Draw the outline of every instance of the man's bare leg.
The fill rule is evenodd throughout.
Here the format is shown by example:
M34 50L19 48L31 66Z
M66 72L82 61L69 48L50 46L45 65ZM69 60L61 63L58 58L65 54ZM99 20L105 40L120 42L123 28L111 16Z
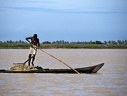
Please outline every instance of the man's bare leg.
M33 67L34 65L35 55L33 55L32 64Z
M31 58L31 54L29 54L28 66L30 66Z

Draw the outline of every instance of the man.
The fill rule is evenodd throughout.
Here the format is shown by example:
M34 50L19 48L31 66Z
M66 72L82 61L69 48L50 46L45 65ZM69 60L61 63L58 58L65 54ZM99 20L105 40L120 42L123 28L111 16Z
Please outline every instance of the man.
M34 34L34 35L26 38L27 41L31 44L29 52L29 55L28 66L30 66L31 59L32 57L32 66L34 66L34 62L37 51L37 48L41 47L40 46L39 39L37 38L37 34Z

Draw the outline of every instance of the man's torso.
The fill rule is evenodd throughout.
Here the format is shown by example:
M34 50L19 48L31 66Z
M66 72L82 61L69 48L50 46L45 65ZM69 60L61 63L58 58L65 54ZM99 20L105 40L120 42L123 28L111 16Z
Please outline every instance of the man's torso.
M31 40L31 42L32 44L37 46L37 45L39 41L39 39L37 38L32 37Z

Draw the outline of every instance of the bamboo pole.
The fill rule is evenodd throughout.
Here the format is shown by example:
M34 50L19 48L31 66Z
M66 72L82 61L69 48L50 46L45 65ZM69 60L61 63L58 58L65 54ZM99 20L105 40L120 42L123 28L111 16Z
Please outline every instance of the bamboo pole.
M78 74L80 74L78 71L71 67L67 64L62 61L54 56L48 53L40 48L39 48L41 51L52 57L60 62L68 67L74 71Z

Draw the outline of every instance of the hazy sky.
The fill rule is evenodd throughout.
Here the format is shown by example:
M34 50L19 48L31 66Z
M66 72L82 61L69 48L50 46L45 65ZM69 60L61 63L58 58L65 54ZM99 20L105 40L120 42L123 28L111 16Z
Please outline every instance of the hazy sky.
M73 41L88 41L93 40L91 41L99 40L103 41L108 40L127 40L127 0L0 0L0 41L13 40L21 40L25 41L25 37L31 36L35 33L37 33L39 38L41 42L46 41L54 41L58 40Z

